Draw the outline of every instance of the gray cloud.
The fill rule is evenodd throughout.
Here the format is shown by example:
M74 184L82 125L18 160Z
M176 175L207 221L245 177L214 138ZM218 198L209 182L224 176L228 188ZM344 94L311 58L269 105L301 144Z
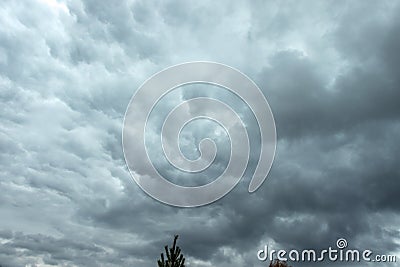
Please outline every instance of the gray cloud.
M397 16L400 6L394 1L349 1L339 5L335 2L248 2L226 3L176 1L165 3L150 1L118 2L37 0L26 2L5 1L0 7L0 263L6 266L40 265L51 266L154 266L164 245L170 243L173 234L181 234L180 243L190 266L266 266L255 258L257 250L270 243L282 248L324 248L333 244L339 236L347 238L351 246L399 255L399 203L400 174L397 166L400 153L399 64L400 25ZM123 158L121 143L121 126L126 107L135 89L152 74L170 65L193 60L212 60L236 67L256 81L265 94L274 113L278 135L277 154L271 173L263 186L254 195L246 192L257 154L255 149L245 178L231 193L212 205L194 209L177 209L156 202L139 189L130 177ZM177 100L166 97L154 117L155 126L165 116L163 112ZM197 140L209 134L200 123L192 135L188 128L185 141ZM257 138L256 127L240 102L232 103L249 122L248 129ZM225 163L222 155L210 171L210 175L218 173ZM201 93L183 90L175 94L182 99L188 99ZM165 168L171 176L181 178L173 169ZM216 93L215 97L232 98L224 93ZM160 136L152 132L149 138L155 140ZM155 147L150 147L156 157L160 157Z

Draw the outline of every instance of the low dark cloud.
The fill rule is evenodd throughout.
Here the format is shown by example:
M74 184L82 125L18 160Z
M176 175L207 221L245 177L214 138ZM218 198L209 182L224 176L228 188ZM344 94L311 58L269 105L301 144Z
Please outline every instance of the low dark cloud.
M251 2L223 3L178 1L166 3L151 1L118 2L37 0L29 2L4 1L0 9L0 265L8 266L154 266L164 245L170 243L173 234L181 234L180 242L189 266L266 266L257 260L256 252L267 244L286 249L327 248L343 236L352 247L373 250L378 253L399 255L400 173L397 166L400 153L400 72L400 24L397 16L400 6L394 1L348 1L339 5L335 2ZM173 208L154 201L133 182L126 167L121 146L121 128L125 110L133 93L149 76L170 65L193 60L212 60L236 67L255 80L266 96L275 116L278 138L276 158L270 174L262 187L251 195L246 191L258 152L254 149L246 176L231 193L211 205L193 209ZM238 101L232 104L249 121L248 128L252 135L252 148L256 148L258 132L247 111ZM176 100L166 97L153 118L156 126ZM193 134L185 133L186 142L208 136L207 127L193 126ZM200 92L180 90L174 93L180 100L196 96ZM219 157L209 174L217 174L224 165L224 157ZM167 167L166 173L179 178L181 174ZM157 160L161 160L157 148L149 146ZM160 136L151 131L149 138L154 141ZM216 97L231 98L224 93L215 93ZM190 144L189 151L197 144Z

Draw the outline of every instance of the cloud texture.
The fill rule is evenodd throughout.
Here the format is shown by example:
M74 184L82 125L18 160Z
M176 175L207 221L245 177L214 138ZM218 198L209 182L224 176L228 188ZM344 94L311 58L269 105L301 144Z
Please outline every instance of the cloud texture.
M233 4L228 1L61 1L54 0L7 1L0 3L0 264L10 266L154 266L164 245L171 242L174 233L181 234L180 242L190 267L267 266L257 260L256 252L266 244L285 249L325 248L334 244L339 237L345 237L352 247L373 250L378 253L400 255L400 173L399 169L400 145L400 36L399 3L392 1L239 1ZM178 209L161 204L148 197L131 179L123 157L121 142L122 123L125 110L133 93L151 75L171 65L194 60L211 60L238 68L255 81L265 94L275 116L278 138L276 158L269 177L255 194L247 194L247 188L257 155L257 145L251 145L254 150L246 177L229 195L211 205L194 209ZM229 100L232 96L205 88L181 89L168 96L154 114L149 140L158 140L157 130L164 116L163 112L176 104L177 99L188 99L202 93ZM162 170L178 181L196 184L219 174L225 165L226 135L216 136L221 149L215 163L201 179L192 181L168 166L152 142L149 149ZM182 132L182 143L189 158L196 157L198 140L218 131L218 126L200 122ZM232 98L233 105L248 121L248 129L252 132L257 127L247 108Z

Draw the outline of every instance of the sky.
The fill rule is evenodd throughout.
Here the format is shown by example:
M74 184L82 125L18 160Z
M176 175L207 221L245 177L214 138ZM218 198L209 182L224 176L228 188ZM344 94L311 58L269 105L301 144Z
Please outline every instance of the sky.
M400 256L400 173L399 169L400 147L400 3L396 1L141 1L67 1L49 0L15 1L5 0L0 2L0 266L155 266L164 245L171 244L174 234L179 234L179 243L190 267L268 266L257 259L257 251L268 245L273 248L321 249L333 246L338 238L346 238L350 247ZM179 88L163 99L151 122L154 127L148 132L149 151L160 170L176 182L191 186L214 179L226 167L227 136L214 125L207 122L195 122L183 129L181 144L188 157L196 158L198 141L208 136L214 136L220 150L213 165L203 175L188 177L166 164L157 142L160 136L157 132L168 109L182 100L205 94L230 101L247 122L247 130L254 135L249 165L241 182L225 197L209 205L197 208L175 208L156 201L141 190L131 177L124 159L121 136L125 111L134 92L150 76L171 65L197 60L214 61L237 68L255 81L266 97L274 115L277 133L277 147L274 163L266 181L254 194L246 192L257 161L257 127L248 109L230 95L211 86ZM301 264L295 262L292 266L348 266L339 263ZM396 266L396 263L359 264L349 266Z

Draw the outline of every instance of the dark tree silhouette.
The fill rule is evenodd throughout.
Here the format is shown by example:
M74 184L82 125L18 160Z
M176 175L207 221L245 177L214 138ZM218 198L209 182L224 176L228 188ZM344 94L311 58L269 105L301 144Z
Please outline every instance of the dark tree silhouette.
M269 267L292 267L286 263L288 262L283 261L280 261L276 259L276 260L270 262L270 263Z
M181 250L178 245L176 247L176 242L178 238L177 234L174 238L174 240L172 248L168 249L168 246L165 246L165 252L166 258L165 260L164 255L165 254L161 253L161 258L158 262L158 267L185 267L184 262L185 264L185 259L183 255L181 254Z

